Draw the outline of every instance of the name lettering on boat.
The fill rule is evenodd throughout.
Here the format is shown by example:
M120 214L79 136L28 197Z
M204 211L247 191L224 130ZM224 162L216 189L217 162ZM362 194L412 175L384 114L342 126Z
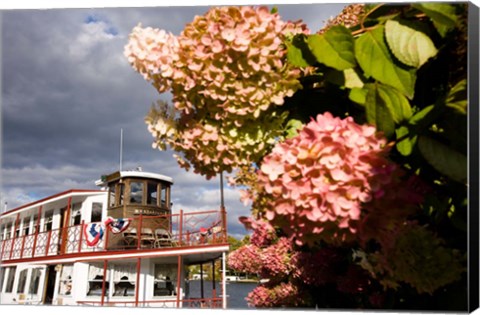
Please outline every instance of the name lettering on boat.
M160 210L152 209L134 209L134 215L141 215L139 214L146 215L160 215L164 214L164 212Z

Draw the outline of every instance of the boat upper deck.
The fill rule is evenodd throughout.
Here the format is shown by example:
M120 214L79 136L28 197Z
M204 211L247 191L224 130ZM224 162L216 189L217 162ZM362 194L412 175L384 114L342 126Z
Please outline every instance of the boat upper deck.
M141 204L126 204L125 208L133 210L125 213L128 217L111 217L107 204L109 197L109 190L69 190L8 211L0 216L0 259L3 265L27 262L78 261L84 259L96 259L96 257L132 257L149 255L160 256L165 255L196 254L190 257L198 261L211 259L215 255L219 255L228 246L225 224L225 212L218 210L191 212L177 211L176 213L167 208L154 207ZM158 185L158 192L162 190L164 186ZM150 211L159 209L163 211Z

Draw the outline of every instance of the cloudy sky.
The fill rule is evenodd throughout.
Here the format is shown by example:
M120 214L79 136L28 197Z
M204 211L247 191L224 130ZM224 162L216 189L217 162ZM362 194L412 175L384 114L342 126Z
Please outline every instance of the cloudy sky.
M96 189L94 182L103 174L114 172L119 168L120 132L123 128L123 169L131 169L140 166L146 171L161 173L174 178L173 196L174 210L183 209L187 211L210 209L218 209L220 199L218 178L210 181L179 168L172 156L173 151L161 152L151 148L152 138L145 125L144 118L153 102L159 99L169 100L169 95L159 95L153 87L131 68L123 54L123 48L133 27L139 24L165 29L178 35L187 23L208 10L206 6L99 8L87 9L5 9L1 11L1 68L2 76L1 113L2 145L1 204L8 203L8 209L69 189ZM318 30L328 18L340 13L343 4L288 4L278 6L280 14L284 20L303 20L311 30ZM238 191L226 187L225 200L229 217L229 231L238 237L246 231L238 222L238 215L249 215L249 208L240 204Z

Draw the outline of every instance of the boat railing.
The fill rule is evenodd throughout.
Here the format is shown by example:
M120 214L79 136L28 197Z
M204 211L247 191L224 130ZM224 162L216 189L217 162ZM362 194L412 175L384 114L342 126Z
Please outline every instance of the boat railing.
M140 301L136 302L132 300L126 301L119 301L115 300L105 301L77 301L77 305L88 306L108 306L117 307L121 306L126 307L130 306L131 307L137 306L142 307L171 308L222 308L222 297L213 297L211 298L191 298L176 300L178 299L161 299Z
M97 251L147 250L177 247L201 246L225 243L227 236L221 221L221 212L217 210L184 213L181 209L179 213L156 216L139 215L133 218L121 218L129 224L124 230L112 229L104 222L82 223L78 225L65 227L37 233L10 238L0 241L0 260L4 261L58 255L89 253Z

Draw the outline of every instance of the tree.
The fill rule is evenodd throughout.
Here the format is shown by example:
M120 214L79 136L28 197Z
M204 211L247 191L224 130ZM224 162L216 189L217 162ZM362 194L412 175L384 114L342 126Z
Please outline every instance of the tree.
M466 294L467 142L467 4L434 3L351 5L314 35L303 24L282 21L277 13L264 8L240 7L213 8L187 25L178 37L161 30L135 28L125 52L133 66L162 93L168 91L173 94L173 107L162 102L145 118L149 129L156 139L154 146L163 149L168 145L177 151L179 164L209 178L222 171L236 171L232 184L246 187L241 198L252 202L252 217L241 219L252 232L249 242L230 254L229 267L245 272L257 271L269 282L258 287L248 296L249 303L258 307L301 307L436 309L464 310L467 306Z

